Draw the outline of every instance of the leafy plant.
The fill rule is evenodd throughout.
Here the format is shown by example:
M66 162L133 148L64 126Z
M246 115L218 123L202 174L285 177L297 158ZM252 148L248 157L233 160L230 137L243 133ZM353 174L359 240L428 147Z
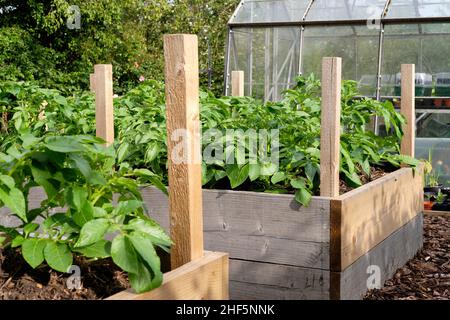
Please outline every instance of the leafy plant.
M21 222L17 229L0 226L0 230L4 235L1 240L3 247L19 248L25 260L32 268L37 268L44 262L56 271L67 272L72 264L74 255L81 255L90 258L101 259L111 257L115 264L128 273L131 286L138 292L143 292L159 286L162 281L159 258L154 248L159 247L167 251L171 245L171 241L159 225L146 214L135 176L154 179L154 175L147 170L117 171L112 170L116 159L114 149L103 147L103 141L89 136L52 136L37 138L30 134L24 134L4 152L0 152L0 206L6 206ZM30 208L28 198L30 189L41 186L45 191L46 197L38 208ZM113 195L118 195L117 204L113 203Z
M213 147L224 151L221 156L210 162L204 161L202 168L202 179L204 187L279 193L293 193L300 204L308 205L312 196L320 193L320 141L321 91L320 82L312 76L298 78L296 87L285 91L283 101L263 103L248 97L215 97L212 93L202 92L200 97L202 129L204 133L212 131L216 133L214 138L203 137L202 144L204 153ZM371 179L373 168L388 170L400 167L403 163L415 167L420 161L399 154L399 143L403 135L402 126L405 121L389 101L381 102L366 98L358 98L355 81L344 81L342 89L341 144L340 174L342 179L349 187L354 188ZM167 184L167 157L164 85L155 81L146 81L139 86L114 101L117 160L117 168L121 170L146 169L154 175L145 181L156 185ZM14 90L9 89L10 85L4 83L0 96L5 96L10 110L10 134L1 141L4 149L21 134L30 133L39 136L85 134L93 134L95 117L92 95L88 94L65 98L55 91L29 87L25 84L15 84ZM367 128L374 115L382 118L390 135L386 137L377 136ZM259 145L255 150L251 143L252 132L257 134L268 132L266 148ZM259 161L251 161L247 155L253 152ZM267 160L278 154L279 164ZM270 136L271 130L279 130L278 138ZM271 148L276 139L279 143L279 148ZM226 161L232 158L243 161ZM42 103L49 104L42 110ZM229 130L236 130L230 135Z

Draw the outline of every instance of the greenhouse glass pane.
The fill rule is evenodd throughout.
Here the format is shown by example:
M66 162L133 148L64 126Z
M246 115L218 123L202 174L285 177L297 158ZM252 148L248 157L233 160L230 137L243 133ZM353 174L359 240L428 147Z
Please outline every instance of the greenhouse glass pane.
M321 65L323 57L341 57L343 60L343 79L358 81L358 86L361 94L369 96L374 96L376 92L376 83L378 59L379 31L369 29L365 26L332 26L328 27L305 27L303 50L303 62L302 69L304 76L313 73L319 78L321 74Z
M324 21L347 20L376 19L381 18L386 2L386 0L315 0L306 18L307 21Z
M437 96L450 97L450 86L447 82L450 75L450 61L448 57L450 53L450 24L423 24L409 25L408 28L401 28L401 25L386 25L384 39L383 52L382 75L391 81L382 84L381 96L398 96L401 94L400 85L400 74L401 64L411 63L416 65L416 96ZM405 32L409 30L412 32Z
M431 152L431 160L433 167L433 171L438 174L440 183L448 184L450 180L450 138L421 138L416 138L415 151L415 158L420 159L429 160L429 155Z
M296 27L287 27L285 28L243 28L233 29L231 40L230 65L230 75L232 70L240 70L244 71L245 85L245 95L251 96L262 99L275 101L280 99L283 91L295 84L295 77L297 76L299 67L300 37L300 29ZM227 84L231 83L229 78Z
M428 17L441 17L450 16L450 0L393 0L389 8L386 18L405 18Z
M235 16L231 20L232 23L247 23L270 22L284 22L301 21L309 4L310 0L248 0L241 3Z

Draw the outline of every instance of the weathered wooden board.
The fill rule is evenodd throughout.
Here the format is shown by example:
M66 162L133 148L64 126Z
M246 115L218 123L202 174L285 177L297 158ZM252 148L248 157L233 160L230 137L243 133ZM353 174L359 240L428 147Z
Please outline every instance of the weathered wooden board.
M442 211L438 211L426 210L425 212L424 210L424 215L427 216L435 216L450 217L450 212Z
M261 193L234 191L203 190L203 199L205 248L209 250L229 252L231 258L324 269L329 269L329 198L314 197L308 208L302 207L289 195L274 195ZM142 193L149 210L149 215L155 219L167 230L168 226L167 197L155 188L145 188Z
M231 299L242 300L254 299L261 300L323 300L329 299L329 271L316 269L273 264L230 259L230 295Z
M331 272L331 284L330 294L332 299L350 300L357 299L361 299L367 291L367 281L371 275L368 271L369 266L379 267L380 282L382 286L386 280L392 277L397 269L401 267L419 251L423 243L423 215L419 214L405 225L397 230L386 239L356 261L342 272Z
M345 194L331 201L331 245L331 262L331 271L342 271L363 255L369 251L395 231L411 220L419 213L423 212L423 183L422 168L418 169L414 172L411 168L403 168L370 183Z
M219 300L228 299L229 295L228 288L228 255L223 253L211 252L206 252L203 257L188 263L170 272L164 274L163 284L158 288L146 293L140 294L136 294L131 290L124 291L110 297L106 300Z

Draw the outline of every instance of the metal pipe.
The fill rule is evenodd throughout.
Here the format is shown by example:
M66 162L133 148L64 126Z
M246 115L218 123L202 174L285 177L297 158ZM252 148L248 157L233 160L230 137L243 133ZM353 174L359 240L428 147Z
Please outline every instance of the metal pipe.
M228 32L227 36L225 65L224 78L224 95L228 97L229 91L229 85L230 69L229 71L230 63L231 35L232 31L233 32L231 27L228 27Z

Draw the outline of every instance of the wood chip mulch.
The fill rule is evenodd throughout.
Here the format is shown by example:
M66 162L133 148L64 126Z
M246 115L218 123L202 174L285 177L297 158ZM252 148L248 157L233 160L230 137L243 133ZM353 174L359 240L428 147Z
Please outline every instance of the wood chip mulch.
M450 217L436 216L432 217L424 216L424 247L414 258L408 262L406 266L396 271L394 277L386 281L384 287L379 290L373 290L368 293L365 298L367 300L450 300Z

